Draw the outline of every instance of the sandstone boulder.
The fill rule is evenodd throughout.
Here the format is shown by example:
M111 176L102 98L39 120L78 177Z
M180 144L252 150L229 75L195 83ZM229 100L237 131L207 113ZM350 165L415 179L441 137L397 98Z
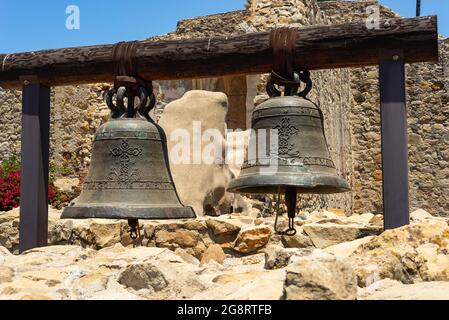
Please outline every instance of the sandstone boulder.
M374 283L369 287L365 288L359 292L358 297L359 300L413 300L411 301L420 300L449 300L449 282L445 281L423 282L407 285L400 282L387 279Z
M52 287L62 282L66 279L67 275L68 274L59 269L55 268L47 268L44 270L39 270L23 272L21 276L25 278L30 279L34 281L43 281L47 286Z
M195 265L200 265L200 261L197 258L190 254L185 251L184 249L180 248L176 248L174 251L174 253L181 257L184 261Z
M109 279L107 275L103 272L95 272L83 276L80 278L77 286L78 296L90 296L102 291L106 290Z
M369 242L375 236L369 236L347 242L344 242L325 248L325 251L329 252L335 255L336 257L341 258L347 258L350 256L362 245Z
M19 242L19 234L18 230L19 222L19 208L16 208L8 212L0 214L0 247L2 246L9 250L9 251L14 252L18 250Z
M360 245L348 258L356 271L359 286L364 287L385 278L397 280L405 284L421 281L449 281L449 271L448 257L449 247L449 226L443 221L427 220L384 232L380 235Z
M365 225L369 224L372 219L374 218L374 214L370 213L366 213L362 214L354 214L348 217L346 217L346 220L351 222L358 223L364 225Z
M11 252L6 248L0 245L0 265L2 265L5 261L7 258L12 256Z
M213 235L218 236L222 236L236 234L240 231L241 227L239 224L235 222L235 219L229 219L225 220L221 219L208 219L209 220L206 220L207 227L212 231Z
M12 268L4 266L0 264L0 284L12 281L12 279L14 275L14 271Z
M295 248L286 248L276 245L269 245L263 250L265 254L265 269L277 269L285 267L288 265L290 260L293 255L299 255L303 254L303 251ZM305 252L310 253L310 251L305 251Z
M0 290L0 297L3 297L7 299L21 298L25 296L37 298L48 299L55 299L60 298L60 295L54 292L47 286L43 282L30 280L30 279L18 277L12 281L4 284Z
M269 271L259 271L221 274L212 279L213 284L209 289L191 297L194 299L221 300L225 299L234 300L278 300L282 298L283 294L283 286L285 279L285 270L271 270Z
M357 296L357 287L356 276L350 264L337 259L334 255L320 250L315 250L310 255L293 257L286 269L287 272L285 284L285 298L289 300L354 300Z
M296 234L292 236L284 235L281 237L282 243L286 248L302 248L310 247L314 246L310 238L306 235L300 232L297 232Z
M201 252L194 250L197 246L201 237L197 231L181 229L176 231L159 230L155 232L155 243L157 247L166 248L173 250L179 248L188 249L187 253L197 256L201 254Z
M414 222L422 221L426 219L433 218L433 216L429 213L426 211L422 209L420 209L413 211L410 215L411 222L412 221L416 221Z
M383 227L384 223L383 219L383 215L377 214L378 215L374 215L372 219L368 222L372 225L379 227Z
M242 230L239 234L235 242L234 246L234 250L235 250L241 253L247 253L254 252L263 247L269 242L272 231L270 227L264 226L255 226L257 227L252 227Z
M309 236L315 247L320 248L324 248L343 242L351 241L360 238L371 235L379 234L382 230L380 227L369 226L353 223L342 223L337 220L333 221L321 221L304 225L303 228L304 232Z
M204 253L201 260L200 266L206 264L212 260L213 260L221 264L224 262L225 258L226 258L223 250L220 245L216 244L212 244L214 245L209 246L205 252Z
M206 224L208 228L210 238L213 242L218 243L223 245L232 246L232 242L234 242L237 236L243 225L243 223L238 219L231 219L229 216L225 218L223 216L216 219L210 219L206 220Z
M134 290L147 289L151 288L153 290L157 292L167 287L168 283L165 277L161 271L157 267L150 263L140 264L134 264L125 269L119 276L118 282L124 286L133 288Z
M114 245L121 242L122 221L112 220L105 220L97 219L91 222L87 221L85 222L86 224L78 229L80 238L85 239L93 245L97 249L98 249Z

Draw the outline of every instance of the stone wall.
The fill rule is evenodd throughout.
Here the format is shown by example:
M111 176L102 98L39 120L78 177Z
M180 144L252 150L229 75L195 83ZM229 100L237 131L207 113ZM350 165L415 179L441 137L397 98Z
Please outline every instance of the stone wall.
M21 96L21 91L13 90L5 90L0 87L0 103L2 115L0 118L0 162L14 156L18 156L20 153L20 144L21 132L20 128Z
M438 64L415 64L406 66L409 147L410 183L410 202L411 210L422 208L436 215L449 216L449 200L446 195L449 184L449 171L448 167L449 155L449 131L447 127L449 120L448 98L449 52L448 40L440 39L439 49L440 53L440 60ZM354 177L353 190L354 196L353 211L357 213L368 212L382 212L382 180L380 144L380 123L378 73L377 67L351 69L350 73L352 94L351 111L351 128L353 151ZM376 5L377 1L323 1L319 5L333 23L364 20L367 15L366 6ZM398 17L396 13L385 7L379 7L382 19Z
M109 110L103 102L104 89L108 87L107 83L90 85L56 87L52 88L51 97L51 115L50 144L51 172L54 177L84 175L90 162L91 142L96 129L109 118ZM0 120L0 162L14 156L20 157L21 99L21 91L15 90L5 90L0 87L0 106L3 112L3 116Z
M357 213L370 212L382 212L382 168L380 146L380 120L378 74L378 69L373 67L350 69L350 114L353 166L353 182L352 186L353 196L353 212ZM320 9L324 11L332 23L340 23L356 21L363 21L367 16L367 6L378 5L377 0L368 1L325 1L319 3ZM381 17L394 17L398 15L386 8L381 7Z

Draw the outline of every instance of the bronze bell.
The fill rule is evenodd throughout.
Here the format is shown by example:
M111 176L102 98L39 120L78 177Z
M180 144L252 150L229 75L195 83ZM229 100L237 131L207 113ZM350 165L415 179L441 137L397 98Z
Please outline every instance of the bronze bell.
M293 219L295 215L297 193L324 194L344 192L350 189L348 183L338 176L328 148L324 130L324 115L318 106L305 97L311 89L311 82L307 71L306 81L308 86L301 92L296 94L298 87L286 87L285 95L281 97L281 92L277 90L273 83L268 83L266 88L271 98L256 107L252 115L252 128L255 134L250 137L249 148L256 146L256 152L248 152L244 162L239 176L230 183L228 190L232 192L255 194L285 194L285 200L287 205L289 218ZM271 151L270 130L277 132L277 148ZM260 151L260 142L266 140L266 150ZM260 130L265 132L265 138L261 139L259 134ZM290 230L294 231L294 227L290 225Z
M134 97L131 91L123 86L109 91L106 97L107 103L113 114L113 119L102 125L94 136L90 167L80 195L76 200L63 210L62 218L97 218L128 219L135 226L136 219L155 219L194 218L195 214L192 208L181 204L172 179L168 163L166 138L162 128L155 123L149 116L150 109L154 106L155 101L152 89L139 88L140 105L134 109ZM128 97L128 109L124 108L124 97ZM117 105L112 104L112 98L116 95Z
M230 183L229 190L234 192L247 193L277 193L280 185L282 193L287 186L296 187L297 193L310 193L319 194L343 192L350 190L347 182L338 176L329 152L323 126L324 119L321 110L312 102L302 97L296 96L283 96L271 98L258 106L254 111L252 117L252 127L257 135L258 129L275 129L278 133L278 152L270 157L268 151L262 153L267 157L255 159L245 159L240 175ZM257 140L255 136L254 139L250 139L249 144L256 144ZM277 165L271 165L276 159ZM270 165L274 171L269 171Z

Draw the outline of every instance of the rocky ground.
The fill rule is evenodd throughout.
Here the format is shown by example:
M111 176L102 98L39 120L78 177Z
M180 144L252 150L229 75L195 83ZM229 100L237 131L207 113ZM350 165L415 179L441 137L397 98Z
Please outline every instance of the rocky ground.
M253 217L234 214L217 217L205 217L194 220L164 221L142 221L142 234L138 246L134 248L127 232L126 221L106 220L59 220L60 211L50 210L49 246L17 254L18 238L18 209L0 215L0 299L449 299L449 228L447 219L434 217L421 209L412 213L412 224L398 229L382 232L382 216L368 214L347 217L339 210L301 213L297 221L298 234L292 237L275 235L272 227L274 218Z

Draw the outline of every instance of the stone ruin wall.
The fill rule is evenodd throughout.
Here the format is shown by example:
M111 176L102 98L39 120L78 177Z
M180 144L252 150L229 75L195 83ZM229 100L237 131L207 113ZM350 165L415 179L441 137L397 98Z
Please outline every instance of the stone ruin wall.
M449 40L440 39L439 44L440 59L438 64L423 63L406 66L409 152L410 173L409 178L411 211L421 207L434 215L449 216L449 197L447 196L449 187L449 91ZM380 142L380 121L378 71L377 67L351 69L350 73L352 94L351 121L353 156L353 184L354 198L353 209L354 213L373 212L382 212L382 180ZM377 1L370 0L357 2L333 1L320 2L319 6L334 23L365 20L366 15L366 6L376 5ZM399 16L387 8L381 6L381 18L386 19Z
M350 182L354 192L343 195L325 196L313 196L305 201L305 208L338 207L357 213L382 211L379 106L377 79L377 68L361 68L316 71L312 73L315 88L309 97L320 104L326 117L326 132L333 159L340 174ZM408 92L410 156L410 192L412 209L421 207L435 214L449 215L448 201L445 196L449 176L447 166L449 159L448 132L445 126L449 112L447 88L447 72L448 42L441 41L440 65L421 64L408 67ZM301 26L359 20L365 16L365 6L377 1L346 2L334 1L317 3L313 0L272 1L266 0L254 0L249 2L246 10L180 21L176 31L157 39L225 35L265 30L275 25L294 24ZM109 112L103 101L103 93L108 84L94 84L54 88L52 92L51 135L51 159L55 177L65 176L76 178L84 176L90 163L91 141L97 128L109 118ZM242 103L246 108L246 128L254 102L259 103L266 99L262 76L247 76L189 80L161 81L154 86L159 100L154 116L158 117L167 103L179 98L188 90L199 89L225 92L228 96L230 104L228 127L242 127ZM20 91L0 89L0 100L4 117L0 118L0 161L20 153ZM382 9L382 15L396 16L389 9Z

